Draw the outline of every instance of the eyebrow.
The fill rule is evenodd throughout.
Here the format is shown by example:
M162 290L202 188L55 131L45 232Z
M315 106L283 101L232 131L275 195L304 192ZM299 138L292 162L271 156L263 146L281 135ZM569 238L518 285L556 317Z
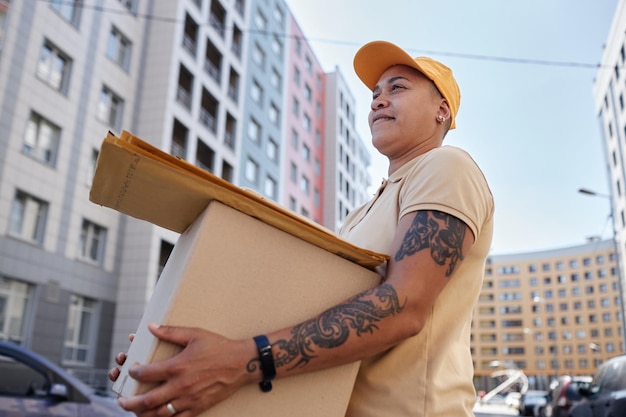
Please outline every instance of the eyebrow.
M392 83L398 80L409 80L405 77L401 76L395 76L397 77L392 77L387 80L385 82L387 85ZM372 92L376 92L380 90L380 84L377 84L372 91Z

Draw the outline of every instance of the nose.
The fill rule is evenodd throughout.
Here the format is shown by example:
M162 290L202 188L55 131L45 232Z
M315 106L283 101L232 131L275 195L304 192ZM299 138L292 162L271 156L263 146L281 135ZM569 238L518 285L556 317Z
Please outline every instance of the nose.
M371 105L371 109L374 110L382 108L386 106L388 102L387 101L383 96L382 94L381 94L372 100Z

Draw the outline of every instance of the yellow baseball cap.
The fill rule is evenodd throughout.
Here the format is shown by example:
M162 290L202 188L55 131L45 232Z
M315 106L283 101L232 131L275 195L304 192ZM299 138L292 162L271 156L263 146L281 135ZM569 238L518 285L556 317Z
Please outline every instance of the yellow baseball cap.
M456 127L455 121L460 103L460 91L451 69L445 65L428 57L412 57L402 49L394 44L386 41L372 41L361 47L355 55L353 64L356 74L369 89L373 90L380 77L385 70L394 65L404 65L415 69L431 80L448 103L451 113L451 130Z

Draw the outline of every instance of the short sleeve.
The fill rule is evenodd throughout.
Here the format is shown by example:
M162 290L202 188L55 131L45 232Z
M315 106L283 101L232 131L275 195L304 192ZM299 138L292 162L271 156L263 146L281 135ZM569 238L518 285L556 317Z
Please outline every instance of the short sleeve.
M475 237L479 235L483 224L493 215L494 207L493 197L485 177L479 167L467 152L459 148L447 146L434 149L427 154L404 175L402 181L402 186L398 200L400 217L410 212L420 210L436 210L455 216L465 223L472 231Z

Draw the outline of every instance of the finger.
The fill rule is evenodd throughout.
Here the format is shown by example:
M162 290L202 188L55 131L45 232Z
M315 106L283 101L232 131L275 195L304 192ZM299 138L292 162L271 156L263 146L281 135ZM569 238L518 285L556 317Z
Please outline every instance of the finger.
M139 416L171 416L172 414L166 405L171 396L166 396L167 394L159 386L145 393L128 397L119 397L118 402L122 408L128 411L132 411ZM177 414L181 412L183 408L174 408L177 412Z
M109 380L110 380L113 382L115 382L119 376L120 374L120 372L118 368L113 368L109 370L108 375Z
M129 341L132 342L134 340L135 336L135 335L136 334L133 333L129 334Z
M159 325L155 323L150 323L148 326L152 334L160 339L185 347L189 342L201 330L189 327L173 326Z
M122 352L121 352L116 355L115 360L116 363L121 366L124 364L127 358L126 353Z

